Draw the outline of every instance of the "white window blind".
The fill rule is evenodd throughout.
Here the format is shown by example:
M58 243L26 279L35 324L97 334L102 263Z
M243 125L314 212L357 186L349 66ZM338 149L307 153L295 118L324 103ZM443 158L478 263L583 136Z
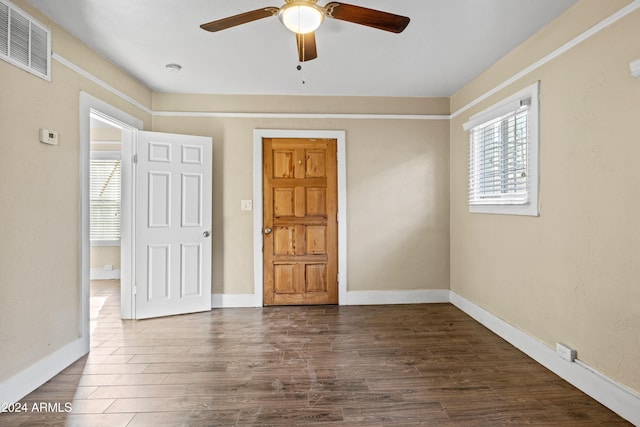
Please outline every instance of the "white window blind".
M29 15L6 0L0 0L0 58L45 79L50 81L50 66L51 48L50 31Z
M92 242L119 242L120 236L121 194L121 165L119 159L102 159L96 158L90 160L90 238Z
M522 204L528 202L527 181L528 170L527 163L528 117L528 104L517 110L471 129L471 143L469 173L469 201L470 205L483 204Z
M469 173L469 188L468 201L471 212L497 213L538 215L538 83L530 87L486 110L472 117L463 127L470 132Z

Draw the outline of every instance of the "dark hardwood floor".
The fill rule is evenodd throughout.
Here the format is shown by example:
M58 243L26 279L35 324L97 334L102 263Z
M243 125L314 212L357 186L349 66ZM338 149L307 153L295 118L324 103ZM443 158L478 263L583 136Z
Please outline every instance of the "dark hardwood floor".
M473 426L526 425L547 426L592 426L631 425L511 346L450 304L377 306L335 306L216 309L211 312L140 321L120 321L118 287L111 282L92 283L92 352L22 400L30 409L43 402L64 412L29 412L0 415L0 426L220 426L313 425L380 426L394 425ZM67 404L73 409L64 413Z

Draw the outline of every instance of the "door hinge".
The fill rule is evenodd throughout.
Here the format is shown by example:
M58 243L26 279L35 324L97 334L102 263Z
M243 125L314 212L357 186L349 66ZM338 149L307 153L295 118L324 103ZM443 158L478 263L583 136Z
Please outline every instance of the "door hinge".
M138 160L138 158L137 154L134 154L132 159L134 164L137 164Z
M132 290L133 294L133 295L137 295L137 287L138 286L134 285Z
M339 279L340 277L338 272L337 274L336 283L340 284L339 283Z

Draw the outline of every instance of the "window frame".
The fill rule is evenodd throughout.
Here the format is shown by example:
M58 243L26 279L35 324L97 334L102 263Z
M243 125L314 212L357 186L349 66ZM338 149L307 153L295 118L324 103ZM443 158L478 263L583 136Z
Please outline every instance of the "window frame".
M506 98L490 107L474 115L463 125L463 129L469 133L468 203L470 213L476 213L535 216L540 216L539 201L539 81ZM525 203L518 203L501 198L494 203L485 202L481 204L475 204L471 202L471 176L472 170L471 157L474 146L472 130L508 114L517 111L524 103L530 103L527 112L528 119L527 140L527 199Z
M92 150L90 154L89 171L89 180L91 180L91 161L96 160L117 160L122 161L121 151L110 151ZM117 240L92 240L89 232L90 246L95 247L104 246L102 247L110 246L114 247L121 246L122 232L122 221L120 227L120 238ZM122 163L120 169L120 179L122 183ZM91 205L91 194L89 194L89 205ZM120 199L121 203L120 206L122 210L122 193Z

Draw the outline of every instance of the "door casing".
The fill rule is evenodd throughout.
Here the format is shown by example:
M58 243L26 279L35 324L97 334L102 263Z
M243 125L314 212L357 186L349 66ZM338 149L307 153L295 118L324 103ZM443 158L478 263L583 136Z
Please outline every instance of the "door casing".
M133 133L143 128L142 121L85 92L80 92L80 170L81 192L81 269L80 273L81 283L81 313L82 336L88 346L90 333L89 308L90 245L89 228L89 175L90 153L90 118L92 113L101 115L112 124L122 128L122 175L123 173L121 232L121 315L123 319L133 318L132 283L133 266L131 260L133 240L131 233L131 208L134 198L132 183Z
M263 138L298 138L311 139L315 138L337 139L338 175L338 299L338 305L345 305L347 301L347 244L346 240L347 226L346 173L346 136L345 131L333 130L289 130L267 129L254 129L253 153L254 163L253 167L254 183L253 195L254 217L253 233L254 249L254 305L261 308L264 304L263 289L263 276L264 272L263 259L263 175L263 157L262 150Z

